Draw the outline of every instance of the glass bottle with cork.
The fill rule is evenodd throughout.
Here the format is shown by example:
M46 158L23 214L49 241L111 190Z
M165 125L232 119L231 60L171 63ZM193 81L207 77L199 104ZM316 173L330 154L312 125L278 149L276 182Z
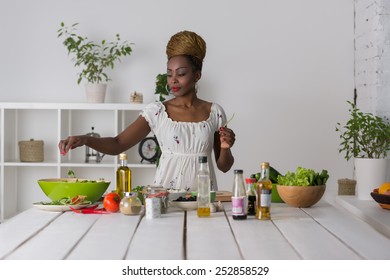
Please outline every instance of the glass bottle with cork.
M129 167L127 165L127 154L123 153L119 154L119 159L120 163L118 168L116 172L116 191L122 199L124 197L124 193L129 192L131 192L131 171Z
M199 156L199 168L197 174L197 187L198 185L197 202L198 206L197 209L197 213L198 217L210 217L210 197L211 185L209 169L207 160L207 156Z
M257 183L256 188L257 201L256 214L256 219L265 220L271 220L271 214L270 210L271 206L272 186L272 183L269 178L269 170L270 170L268 162L261 162L261 168L260 177Z
M243 170L239 169L235 169L234 172L233 192L232 199L232 215L233 219L238 220L242 220L247 219L247 197L244 180L243 177Z

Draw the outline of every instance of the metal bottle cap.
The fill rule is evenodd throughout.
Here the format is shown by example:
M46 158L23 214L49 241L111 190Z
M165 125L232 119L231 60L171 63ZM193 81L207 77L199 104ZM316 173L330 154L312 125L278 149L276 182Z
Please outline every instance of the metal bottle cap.
M119 160L127 160L127 154L125 153L121 153L119 156Z
M262 162L261 165L262 168L269 168L269 162Z

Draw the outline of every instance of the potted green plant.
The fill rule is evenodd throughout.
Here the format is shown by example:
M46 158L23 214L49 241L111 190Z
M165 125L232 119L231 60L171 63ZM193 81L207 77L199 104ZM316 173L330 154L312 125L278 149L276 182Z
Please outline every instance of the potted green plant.
M68 50L68 54L72 56L72 61L74 62L74 66L82 68L78 76L77 82L79 85L82 80L86 80L87 82L86 86L88 95L88 89L90 86L94 92L97 88L101 88L104 90L99 94L102 99L98 100L92 99L91 102L104 102L105 92L107 86L106 82L111 80L107 73L107 69L114 69L115 63L121 61L120 57L130 56L132 52L131 43L124 41L122 42L119 34L116 34L116 38L115 41L109 42L103 40L99 43L90 40L86 37L80 36L76 34L76 27L78 23L73 24L69 27L62 22L60 28L57 32L57 36L64 38L63 43Z
M385 118L375 116L371 113L365 113L359 110L353 102L347 101L351 106L349 110L350 116L349 120L343 125L337 122L336 131L340 133L341 142L338 151L345 154L345 158L347 161L354 157L357 194L359 199L371 199L370 194L371 190L377 187L386 180L387 165L388 163L387 154L390 149L390 122Z
M155 85L156 85L155 90L155 94L159 94L158 101L164 102L167 99L170 93L169 86L168 88L167 81L167 74L165 73L161 73L156 76L156 80Z

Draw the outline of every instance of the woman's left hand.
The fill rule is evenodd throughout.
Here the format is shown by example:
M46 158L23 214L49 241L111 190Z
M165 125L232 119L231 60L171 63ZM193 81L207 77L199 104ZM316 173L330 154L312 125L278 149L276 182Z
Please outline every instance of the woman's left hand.
M220 130L220 135L221 149L227 149L231 148L234 144L235 140L235 133L229 128L225 127L221 127Z

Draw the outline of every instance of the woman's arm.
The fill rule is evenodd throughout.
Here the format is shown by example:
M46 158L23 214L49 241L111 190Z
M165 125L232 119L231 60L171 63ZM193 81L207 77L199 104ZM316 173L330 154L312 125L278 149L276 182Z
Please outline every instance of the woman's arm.
M70 149L74 149L81 146L85 145L105 154L116 155L132 147L138 143L147 136L150 131L150 127L144 117L140 116L123 131L115 137L103 137L99 138L85 135L70 136L65 139L60 141L58 146L60 150L61 154L65 155Z
M235 140L235 136L234 132L230 129L226 127L222 127L219 133L216 132L214 136L214 152L218 169L224 172L226 172L230 170L234 162L234 158L231 152L231 148L234 144Z

